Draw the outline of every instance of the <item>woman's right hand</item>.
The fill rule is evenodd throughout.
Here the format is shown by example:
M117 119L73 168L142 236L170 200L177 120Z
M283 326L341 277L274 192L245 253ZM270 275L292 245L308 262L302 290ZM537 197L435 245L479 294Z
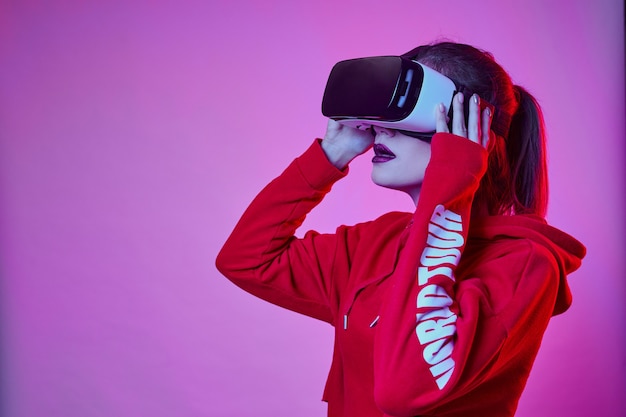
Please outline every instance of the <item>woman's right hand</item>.
M330 162L336 167L341 170L345 168L351 160L367 151L374 144L374 135L371 129L366 130L362 130L343 125L334 120L329 119L325 136L321 143L322 148Z

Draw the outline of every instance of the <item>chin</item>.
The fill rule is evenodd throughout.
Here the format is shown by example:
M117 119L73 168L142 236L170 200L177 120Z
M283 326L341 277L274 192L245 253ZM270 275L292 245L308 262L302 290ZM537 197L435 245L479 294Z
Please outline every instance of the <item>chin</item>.
M393 183L382 181L378 181L372 177L372 182L376 185L385 188L397 191L406 193L413 197L413 196L418 195L421 189L421 186L417 186L413 185L409 186L405 185L401 185Z

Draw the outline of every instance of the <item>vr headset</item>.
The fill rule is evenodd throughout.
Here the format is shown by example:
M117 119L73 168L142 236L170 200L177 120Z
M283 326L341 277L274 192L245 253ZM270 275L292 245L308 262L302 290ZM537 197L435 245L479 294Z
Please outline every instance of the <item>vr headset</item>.
M398 130L410 136L426 139L431 138L436 129L436 105L443 103L451 121L452 99L457 92L462 91L468 98L471 93L442 74L406 56L377 56L340 61L333 67L327 82L322 102L322 112L324 116L331 118L345 125L361 129L368 129L373 125ZM494 106L481 99L481 108L490 107L493 115ZM466 124L469 112L469 100L464 100Z

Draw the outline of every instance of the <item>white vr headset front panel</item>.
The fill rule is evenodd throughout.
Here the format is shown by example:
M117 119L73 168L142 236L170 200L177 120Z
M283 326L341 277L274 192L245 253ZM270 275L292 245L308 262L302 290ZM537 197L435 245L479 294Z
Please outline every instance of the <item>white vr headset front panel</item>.
M443 103L446 109L446 115L448 112L454 95L456 91L456 87L453 81L436 71L420 63L418 63L423 69L423 80L417 103L411 113L404 119L397 121L384 121L354 118L344 119L336 119L341 123L348 126L366 130L373 125L392 129L419 132L431 132L436 130L436 107L439 103Z

